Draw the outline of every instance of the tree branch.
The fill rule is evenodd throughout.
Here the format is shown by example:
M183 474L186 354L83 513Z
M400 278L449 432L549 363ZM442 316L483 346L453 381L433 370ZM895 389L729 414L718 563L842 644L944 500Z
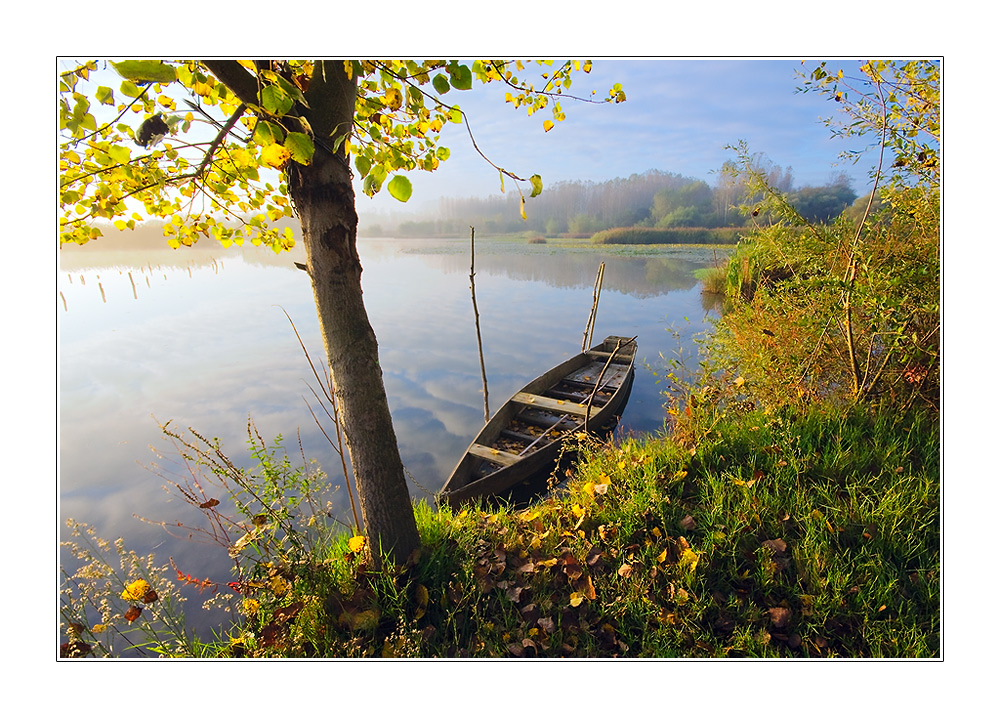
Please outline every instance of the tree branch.
M258 94L258 79L235 60L203 60L202 64L210 71L246 105L260 105Z
M513 83L507 79L504 73L506 63L500 64L496 61L490 61L491 66L498 73L500 81L515 90L529 94L541 95L558 99L564 98L586 103L595 104L604 104L607 100L604 99L598 100L563 93L553 92L545 89L541 90L537 90ZM555 75L561 73L564 68L570 65L570 61L568 61L546 82L546 88L552 85L552 80L555 79Z
M246 102L240 104L226 123L222 127L206 152L203 159L195 173L195 176L200 176L211 161L218 148L247 108Z

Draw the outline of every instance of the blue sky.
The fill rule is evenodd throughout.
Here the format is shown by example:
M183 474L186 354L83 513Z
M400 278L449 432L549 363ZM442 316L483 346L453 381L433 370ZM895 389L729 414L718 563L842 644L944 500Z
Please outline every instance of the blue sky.
M838 160L842 151L864 145L833 138L822 120L836 114L839 106L816 93L795 93L800 83L795 71L810 72L819 60L786 60L690 59L594 60L592 74L576 73L570 92L588 97L592 89L602 98L613 84L622 83L628 100L620 104L593 104L564 100L561 104L567 118L546 134L541 123L552 116L548 108L532 116L505 103L503 86L479 86L464 92L452 90L443 99L459 104L467 113L479 148L496 164L524 177L539 173L547 187L564 180L603 181L656 169L714 182L713 172L735 154L724 147L745 139L752 153L763 152L780 167L792 166L796 186L825 184L840 170L848 173L858 194L866 188L873 155L855 166ZM383 192L374 199L358 196L359 212L409 212L435 206L440 197L483 196L500 193L499 174L474 152L465 127L449 124L441 141L453 154L434 173L409 172L415 190L412 199L404 206ZM829 63L850 73L856 62ZM522 75L539 74L543 71L533 66ZM505 182L507 192L515 191L510 181Z

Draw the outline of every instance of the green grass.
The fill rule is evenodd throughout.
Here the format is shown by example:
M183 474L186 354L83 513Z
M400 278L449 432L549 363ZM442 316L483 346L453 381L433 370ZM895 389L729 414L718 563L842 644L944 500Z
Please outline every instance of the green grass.
M713 294L724 295L726 290L726 286L728 266L728 260L721 266L716 266L701 268L694 271L694 277L703 283L704 291Z
M795 415L726 414L694 447L665 437L584 448L585 457L567 487L526 509L471 506L457 513L416 507L424 549L416 563L385 573L370 573L342 541L330 555L334 565L320 581L298 581L299 600L319 608L300 612L282 642L260 643L271 616L264 612L241 628L238 644L243 655L507 657L511 656L760 657L931 657L939 655L938 431L934 417L852 409L838 413L816 409Z

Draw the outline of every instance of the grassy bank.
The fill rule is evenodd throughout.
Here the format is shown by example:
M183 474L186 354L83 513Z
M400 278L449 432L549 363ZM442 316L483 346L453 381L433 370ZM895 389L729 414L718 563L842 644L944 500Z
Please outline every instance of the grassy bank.
M720 228L661 228L632 227L610 229L598 232L592 236L591 241L595 244L736 244L741 233L745 233L747 229L730 227Z
M360 540L343 536L297 555L285 539L268 548L262 537L249 553L259 555L258 572L229 597L240 620L221 631L218 643L163 641L157 651L208 656L565 657L931 657L939 653L938 428L933 414L854 409L838 412L817 408L794 413L739 412L696 400L694 412L680 411L673 436L583 447L583 460L566 486L529 508L470 506L457 513L418 505L417 516L424 547L407 565L385 573L368 570ZM73 643L99 653L101 637L85 629ZM152 588L165 598L172 590L162 576ZM146 604L146 620L154 621L159 601Z

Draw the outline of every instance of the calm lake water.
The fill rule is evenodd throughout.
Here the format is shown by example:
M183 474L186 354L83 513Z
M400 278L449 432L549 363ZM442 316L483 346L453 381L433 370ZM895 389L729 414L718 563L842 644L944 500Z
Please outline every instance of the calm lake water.
M198 522L198 513L163 488L163 476L182 469L156 421L221 439L225 451L239 463L248 463L246 425L250 416L266 440L283 434L293 460L299 461L298 434L306 457L317 460L337 484L339 461L310 414L303 396L316 405L309 388L314 378L283 309L289 314L315 362L325 359L308 276L292 264L305 259L300 250L277 257L270 249L106 251L96 246L62 249L59 290L60 374L60 526L70 517L91 524L105 538L125 537L127 546L143 554L155 551L160 564L172 556L186 573L228 582L230 561L219 547L171 538L162 528L136 519ZM659 432L665 420L657 372L678 352L694 355L693 336L710 328L715 311L691 272L716 261L712 248L652 247L596 247L563 241L538 244L476 237L476 287L492 411L530 379L580 350L599 263L607 263L594 337L638 335L637 370L632 394L618 431L643 434ZM482 387L470 291L469 241L364 239L359 242L366 305L380 345L380 359L403 461L412 479L411 496L431 500L483 423ZM345 491L335 495L343 517L350 514Z

